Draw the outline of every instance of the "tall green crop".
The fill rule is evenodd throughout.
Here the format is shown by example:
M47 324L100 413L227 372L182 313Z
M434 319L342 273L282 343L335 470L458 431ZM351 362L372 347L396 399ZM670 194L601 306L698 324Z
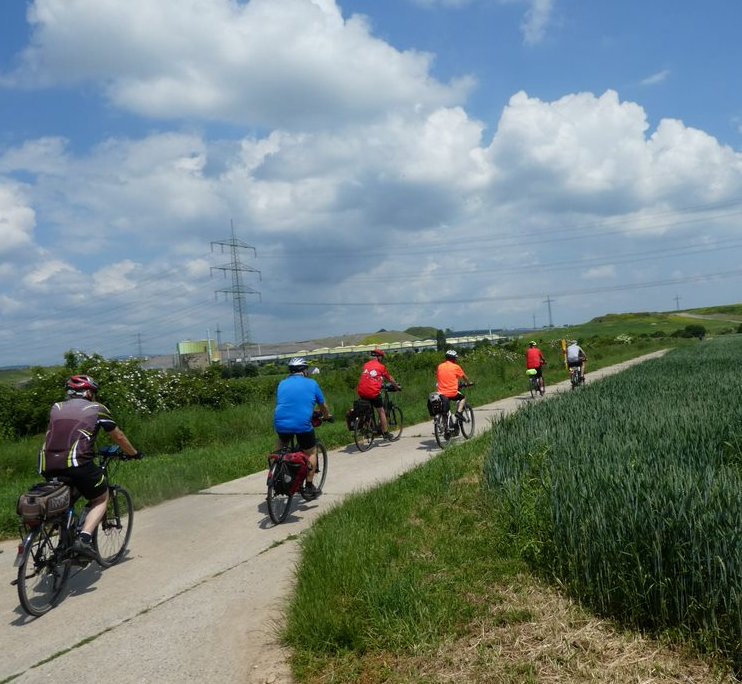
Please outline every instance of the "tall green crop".
M597 610L634 625L655 629L674 628L688 631L704 645L722 649L742 666L742 480L740 443L742 436L742 376L737 369L742 350L742 337L729 337L683 349L569 394L558 400L531 407L497 426L492 451L485 465L486 482L499 494L515 535L519 535L524 553L536 567L553 576Z

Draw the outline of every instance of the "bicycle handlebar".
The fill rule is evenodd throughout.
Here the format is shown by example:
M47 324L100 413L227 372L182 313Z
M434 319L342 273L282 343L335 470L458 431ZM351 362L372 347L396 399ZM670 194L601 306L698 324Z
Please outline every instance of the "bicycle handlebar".
M325 422L329 423L333 423L335 419L333 415L329 415L325 417L320 411L314 411L311 420L313 427L317 427Z
M402 391L402 389L401 385L389 383L384 383L383 387L382 385L383 390L390 392L395 392Z
M119 446L109 446L101 448L98 452L99 457L105 462L108 462L112 460L119 460L123 461L134 460L142 460L145 456L142 452L138 451L135 455L126 455Z

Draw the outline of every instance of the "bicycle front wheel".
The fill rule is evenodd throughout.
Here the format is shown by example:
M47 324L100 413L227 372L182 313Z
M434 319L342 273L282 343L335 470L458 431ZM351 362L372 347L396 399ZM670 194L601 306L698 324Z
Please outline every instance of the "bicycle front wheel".
M56 605L59 600L69 576L71 567L69 559L62 560L63 540L64 531L62 520L44 522L33 530L24 542L25 547L17 577L17 589L21 605L28 614L38 617L43 615Z
M393 440L395 441L399 439L402 433L403 427L403 414L401 409L396 406L392 406L390 410L387 413L388 430L393 436Z
M269 473L268 480L267 498L266 498L269 515L274 524L279 524L285 520L288 515L290 509L293 496L290 492L290 489L286 483L276 483L275 476L277 465L275 461L271 466Z
M452 437L452 434L448 427L448 414L437 414L434 418L434 435L439 447L443 449L448 445Z
M317 467L313 483L320 491L322 490L326 480L328 467L328 458L327 451L324 445L321 441L317 441L316 445Z
M469 439L474 433L475 420L473 408L467 404L464 408L463 413L463 420L459 424L461 433L465 439Z
M364 452L370 448L374 439L374 427L373 420L367 416L362 416L357 418L356 419L354 425L354 440L359 451Z
M109 497L105 516L96 530L93 539L93 544L98 554L98 562L103 568L107 568L119 562L125 554L132 533L133 515L133 504L131 496L125 488L118 486L114 486L109 489Z

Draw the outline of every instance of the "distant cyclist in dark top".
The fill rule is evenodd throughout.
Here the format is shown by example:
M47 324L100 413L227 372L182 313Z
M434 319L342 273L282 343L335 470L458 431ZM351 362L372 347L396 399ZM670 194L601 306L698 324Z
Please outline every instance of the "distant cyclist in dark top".
M108 498L108 491L101 468L94 460L96 449L95 443L99 431L102 427L130 458L141 458L142 454L134 448L124 433L117 425L107 407L95 401L99 386L89 375L74 375L66 381L67 400L52 405L44 444L39 454L39 473L48 479L55 477L68 478L76 489L89 501L90 507L81 532L73 547L82 556L94 559L96 555L92 545L92 535L105 514Z
M315 498L319 493L312 482L317 468L316 437L311 418L317 406L326 420L332 420L321 389L316 381L307 376L308 365L304 358L296 357L289 361L289 376L280 382L277 389L277 402L274 415L274 427L279 439L278 449L288 446L293 435L299 447L309 459L309 468L303 495L308 499Z
M398 388L398 385L383 363L384 351L377 348L371 352L372 359L364 364L357 388L357 393L360 399L369 401L378 411L380 427L382 433L386 439L393 440L395 436L388 431L388 421L383 404L382 393L383 385L385 380Z

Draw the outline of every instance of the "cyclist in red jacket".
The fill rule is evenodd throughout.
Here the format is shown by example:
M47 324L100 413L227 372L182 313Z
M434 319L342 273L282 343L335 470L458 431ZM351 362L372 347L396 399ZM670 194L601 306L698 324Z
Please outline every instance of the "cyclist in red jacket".
M526 364L527 370L534 369L537 371L536 376L539 380L541 396L545 391L545 384L542 372L542 366L546 365L547 363L541 351L537 346L536 341L530 341L529 346L526 352Z
M377 348L371 352L372 359L364 364L357 388L359 398L370 402L372 406L376 408L378 412L381 432L386 439L391 440L395 437L388 430L388 422L381 395L383 386L385 380L397 387L396 382L382 362L385 355L384 351Z

